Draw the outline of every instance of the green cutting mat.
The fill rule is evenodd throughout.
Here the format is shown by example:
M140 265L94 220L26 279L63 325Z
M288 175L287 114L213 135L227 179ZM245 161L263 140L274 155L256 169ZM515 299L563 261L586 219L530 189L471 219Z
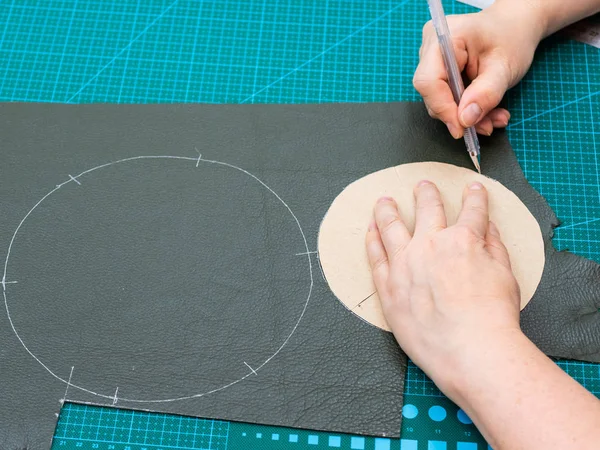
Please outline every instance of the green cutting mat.
M410 83L416 65L421 27L428 17L424 0L380 1L273 0L65 1L0 1L0 101L161 103L165 102L260 103L357 102L420 100ZM600 188L598 154L600 143L600 50L579 43L555 39L543 44L526 79L506 97L513 116L508 134L528 179L548 200L564 224L556 231L555 246L600 261ZM354 437L109 409L67 404L61 414L53 448L89 448L127 450L155 449L294 448L437 449L473 450L486 447L472 426L459 421L456 409L415 366L410 365L406 387L407 417L402 428L403 441ZM573 362L558 363L589 390L600 396L600 370L596 365ZM449 0L444 2L448 13L471 12L471 8ZM441 411L442 407L448 416L439 421Z

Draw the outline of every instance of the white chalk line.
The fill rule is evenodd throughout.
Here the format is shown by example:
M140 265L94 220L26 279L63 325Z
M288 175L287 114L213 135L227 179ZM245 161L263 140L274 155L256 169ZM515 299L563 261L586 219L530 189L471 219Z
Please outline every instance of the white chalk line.
M73 367L72 365L69 377L67 383L67 385L64 396L63 397L60 402L62 404L64 404L67 400L67 396L70 385L71 387L71 382L74 369L74 365Z
M6 281L5 278L3 278L0 283L2 285L3 291L6 290L6 285L9 284L16 284L19 282L17 281Z
M302 236L307 255L310 279L309 291L305 303L298 320L285 340L275 352L253 371L257 372L276 357L289 341L297 329L307 309L314 285L312 265L306 236L297 217L286 202L272 189L256 176L246 170L229 163L219 161L180 156L165 155L161 156L146 155L126 158L96 166L80 173L75 178L79 178L100 169L124 162L147 159L168 159L192 161L197 163L201 161L235 169L253 178L270 192L283 204L294 219ZM99 393L72 383L57 375L30 350L18 333L11 317L5 288L3 294L5 308L12 331L28 354L32 357L49 373L58 380L74 388L95 396L109 400L114 400L114 396ZM144 400L121 398L121 402L140 403L163 403L198 398L218 392L234 385L246 379L253 373L248 373L239 379L222 386L203 393L193 395L154 400ZM19 223L10 241L4 265L3 279L6 279L8 263L14 242L19 231L25 221L42 202L64 185L74 180L70 179L58 185L39 200L27 213Z
M113 406L117 404L118 398L118 392L119 388L117 387L115 391L112 404Z
M79 185L81 185L81 184L77 179L77 177L73 177L73 176L69 174L70 180L74 181L75 182Z
M323 280L327 283L328 283L323 269L320 260L321 259L317 257L317 263Z
M257 372L245 361L242 362L251 370L254 375L257 375Z

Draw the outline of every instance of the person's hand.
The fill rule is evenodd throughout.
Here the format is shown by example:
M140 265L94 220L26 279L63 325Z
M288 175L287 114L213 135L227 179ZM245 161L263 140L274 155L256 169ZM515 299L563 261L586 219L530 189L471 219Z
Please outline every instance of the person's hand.
M535 50L544 33L545 28L536 11L532 11L527 1L507 8L506 2L499 2L478 13L452 16L447 18L459 67L472 82L467 87L457 108L447 81L447 75L434 28L430 21L425 25L420 53L420 61L413 78L414 87L422 96L430 116L441 120L446 124L452 136L457 139L463 136L465 128L475 125L477 133L491 135L494 128L506 127L510 118L509 111L497 107L507 90L521 80L531 65Z
M486 350L486 342L503 337L507 333L521 333L519 323L520 297L518 284L511 270L509 256L495 225L489 221L487 191L478 182L465 188L462 210L455 225L447 227L444 207L436 185L423 180L415 189L416 205L415 231L411 236L399 214L397 205L392 198L381 198L375 206L374 219L366 236L366 244L373 277L386 319L400 345L415 363L420 367L447 393L461 370L468 370L468 364L477 364L473 355Z

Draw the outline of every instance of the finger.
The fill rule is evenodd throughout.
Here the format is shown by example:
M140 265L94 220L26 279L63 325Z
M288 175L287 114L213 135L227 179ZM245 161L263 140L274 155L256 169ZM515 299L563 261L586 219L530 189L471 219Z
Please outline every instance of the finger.
M458 109L447 81L447 75L436 35L429 21L423 29L423 43L420 50L420 61L413 78L413 84L415 88L422 96L427 106L430 116L440 119L447 125L450 132L456 139L463 136L463 130L459 122L457 113ZM466 50L455 43L454 48L460 68L464 67L468 58Z
M377 203L375 207L375 220L385 250L389 261L392 263L400 257L403 251L411 240L411 236L400 216L396 203L391 197L382 197Z
M486 246L491 256L502 264L509 269L511 268L510 258L507 249L501 240L501 236L499 231L496 225L490 220L488 224L488 229L486 237Z
M422 76L418 68L412 82L422 96L427 108L429 115L433 118L443 121L446 125L450 134L456 139L463 137L464 131L458 120L458 108L455 102L449 87L446 81L439 79L431 79L428 75Z
M460 122L463 127L470 127L477 123L498 105L509 86L509 77L504 66L498 62L494 64L488 64L465 90L461 99L458 112Z
M457 220L457 225L462 225L468 228L483 241L487 233L489 218L488 211L488 199L487 192L481 183L473 182L465 190L463 196L463 204Z
M389 264L386 252L378 229L374 220L370 225L366 237L366 246L367 254L372 273L373 280L378 291L382 292L385 287L389 273Z
M487 117L489 117L492 121L494 128L503 128L507 126L511 116L508 110L501 108L495 108L489 113Z
M419 234L432 233L439 231L447 227L446 217L444 207L439 190L434 184L426 180L422 180L416 187L414 192L415 196L416 209L415 216L415 235Z
M464 129L461 127L457 127L452 123L446 123L448 130L452 136L456 139L462 138L464 135ZM439 118L437 114L425 103L426 109L430 117L437 119Z
M493 125L492 121L489 117L485 116L475 127L477 132L482 135L491 136L492 133L494 128Z
M458 126L458 127L449 121L446 125L451 135L454 139L459 139L463 137L464 135L464 130L462 127Z

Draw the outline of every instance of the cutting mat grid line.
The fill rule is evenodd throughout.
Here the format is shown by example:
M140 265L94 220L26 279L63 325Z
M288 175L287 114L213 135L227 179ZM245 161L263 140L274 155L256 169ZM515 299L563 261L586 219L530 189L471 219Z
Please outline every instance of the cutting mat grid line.
M217 450L226 449L230 422L132 411L122 411L117 409L94 407L67 403L61 413L55 434L55 440L72 439L82 442L88 441L97 443L128 444L136 443L140 445L157 446L173 449L192 449L203 448Z
M417 101L421 100L412 86L412 75L417 64L422 26L429 17L424 0L330 0L326 1L302 0L169 0L137 1L26 0L0 2L0 101L155 103L188 102L230 103L248 102L267 103ZM564 225L556 230L554 245L600 262L600 187L598 153L600 138L600 49L553 37L541 44L532 68L522 83L507 94L505 101L512 114L509 137L525 173L532 185L547 198ZM600 396L600 377L597 365L574 362L559 362L560 366L594 393ZM406 382L406 395L443 398L433 383L417 368L410 365ZM92 423L83 410L65 409L61 417L70 425ZM443 1L448 13L472 12L471 7L449 0ZM102 414L115 414L119 420L133 420L130 414L106 409ZM195 439L204 439L205 433L200 429ZM171 420L160 414L161 421Z

